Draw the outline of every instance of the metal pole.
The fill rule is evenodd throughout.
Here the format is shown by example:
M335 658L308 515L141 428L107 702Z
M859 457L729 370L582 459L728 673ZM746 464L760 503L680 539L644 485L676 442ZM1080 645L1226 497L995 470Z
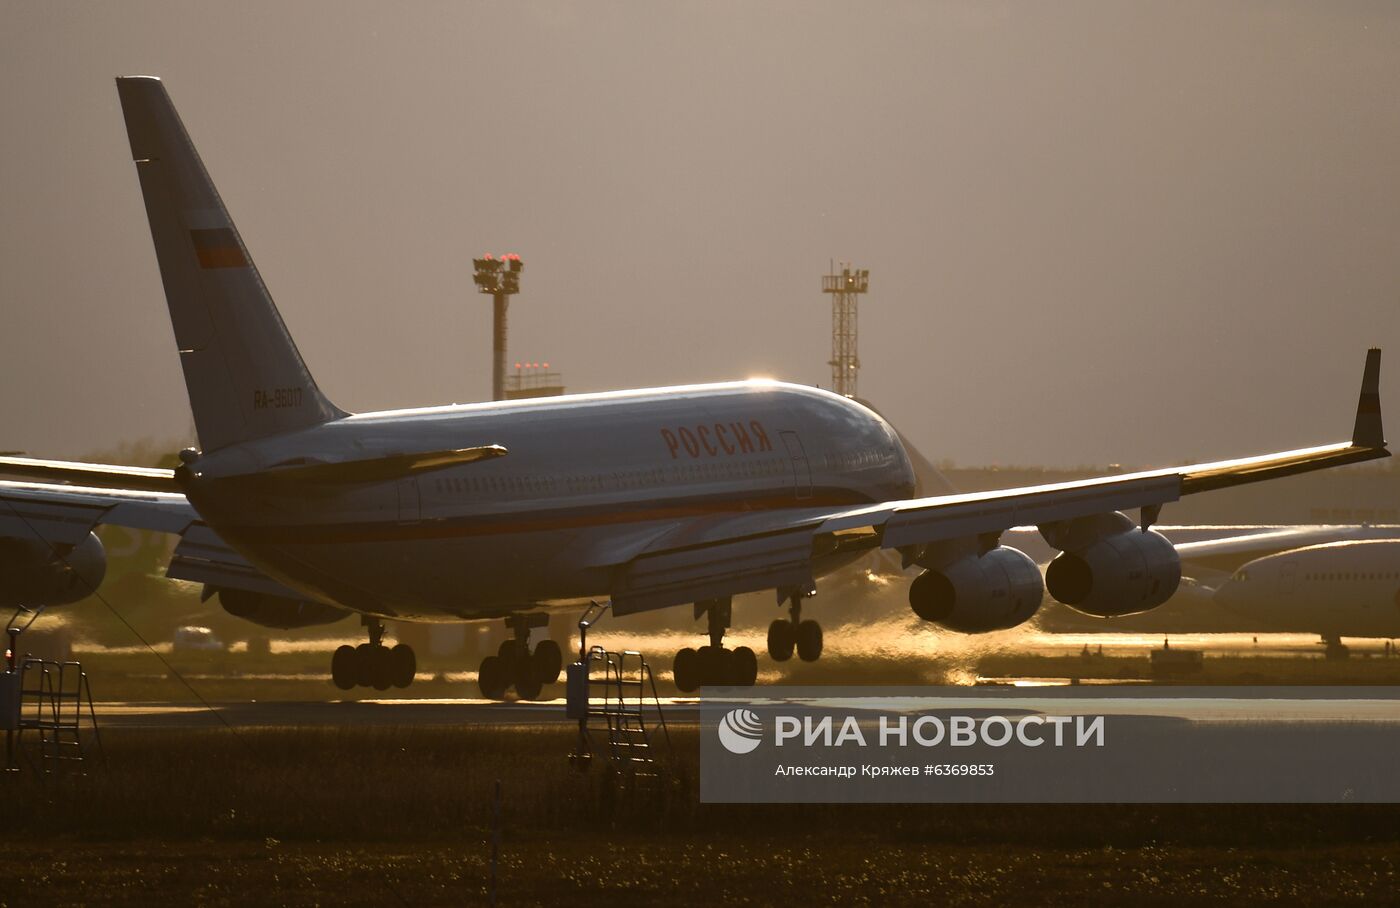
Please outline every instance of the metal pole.
M16 741L22 710L22 677L17 664L17 652L21 629L15 626L12 619L7 629L8 644L4 682L6 686L5 695L5 714L3 720L6 731L6 760L4 768L6 772L18 772Z
M493 400L499 401L505 399L504 387L506 366L507 334L507 309L509 297L505 294L499 292L493 295L494 302L493 309Z
M505 400L505 306L510 305L511 298L504 294L493 294L496 302L491 311L491 359L491 400Z

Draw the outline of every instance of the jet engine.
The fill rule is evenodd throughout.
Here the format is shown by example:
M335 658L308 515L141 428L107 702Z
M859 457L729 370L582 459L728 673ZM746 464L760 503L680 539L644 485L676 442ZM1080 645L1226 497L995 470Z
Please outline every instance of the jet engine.
M96 590L105 576L106 566L105 550L97 536L91 532L75 545L51 545L36 540L11 537L0 537L0 609L61 605L78 601Z
M1098 617L1115 617L1147 611L1165 603L1177 589L1181 579L1180 558L1174 546L1158 532L1138 530L1127 517L1118 514L1117 531L1068 547L1049 564L1045 579L1047 590L1055 599L1083 613Z
M218 594L222 606L228 613L264 627L283 629L293 629L333 623L351 614L348 610L320 603L237 589L219 589Z
M1044 586L1039 569L1033 560L1016 548L998 547L981 556L967 554L942 566L926 570L915 579L909 590L910 606L920 618L961 633L980 633L1015 627L1029 620L1037 611L1043 598Z

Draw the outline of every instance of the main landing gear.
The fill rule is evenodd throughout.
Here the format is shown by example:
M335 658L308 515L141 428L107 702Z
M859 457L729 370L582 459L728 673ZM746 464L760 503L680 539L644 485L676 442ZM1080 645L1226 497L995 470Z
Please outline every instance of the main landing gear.
M530 700L538 698L544 686L556 682L563 667L561 648L553 639L543 639L531 650L529 644L530 629L548 626L548 615L541 613L511 615L505 622L514 635L502 643L496 656L488 656L481 662L478 677L481 694L488 699L503 699L508 688L513 686L521 699Z
M804 595L794 591L790 595L790 619L776 619L770 625L767 638L768 655L775 661L784 662L790 659L795 649L800 659L807 662L815 661L820 657L823 647L823 635L821 626L815 620L801 620L801 603Z
M731 650L723 648L723 637L731 622L732 599L724 598L695 604L695 618L707 614L710 644L699 649L686 648L678 651L673 664L673 679L677 688L684 693L690 693L702 686L752 686L757 680L757 658L750 648L741 646Z
M1324 651L1326 660L1344 660L1349 658L1350 652L1348 647L1342 643L1340 636L1336 635L1329 635L1323 634L1322 641L1325 647Z
M382 644L384 625L378 618L364 616L361 621L369 631L370 641L358 646L342 645L334 653L332 659L332 681L340 690L349 690L358 686L384 691L391 687L406 688L411 684L416 672L416 657L412 648L404 643L390 648Z

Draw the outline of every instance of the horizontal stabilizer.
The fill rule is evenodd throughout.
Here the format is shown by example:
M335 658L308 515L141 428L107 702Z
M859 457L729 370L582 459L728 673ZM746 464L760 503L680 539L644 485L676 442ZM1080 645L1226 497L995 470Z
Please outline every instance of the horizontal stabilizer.
M346 484L390 481L442 469L505 456L509 451L498 444L459 449L413 453L344 462L306 462L282 464L250 477L273 482L317 484Z

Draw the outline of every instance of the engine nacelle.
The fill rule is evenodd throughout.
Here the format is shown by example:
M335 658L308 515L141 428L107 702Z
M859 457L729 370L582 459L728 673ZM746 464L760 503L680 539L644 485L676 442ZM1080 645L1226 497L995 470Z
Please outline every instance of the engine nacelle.
M283 629L293 629L333 623L351 614L348 610L325 604L236 589L219 589L218 593L221 604L228 613L264 627Z
M77 601L93 593L105 578L106 564L105 550L99 538L91 532L73 547L59 545L53 546L36 540L10 537L0 537L0 609L60 605Z
M1044 586L1039 569L1031 558L1014 548L999 547L979 557L969 554L951 561L943 566L926 570L915 579L909 590L910 605L920 618L961 633L981 633L1015 627L1029 620L1037 611L1043 598Z
M1180 558L1174 546L1160 533L1133 528L1105 536L1076 549L1064 551L1051 562L1046 572L1046 587L1051 596L1078 611L1097 617L1115 617L1147 611L1165 603L1178 588L1181 578Z

